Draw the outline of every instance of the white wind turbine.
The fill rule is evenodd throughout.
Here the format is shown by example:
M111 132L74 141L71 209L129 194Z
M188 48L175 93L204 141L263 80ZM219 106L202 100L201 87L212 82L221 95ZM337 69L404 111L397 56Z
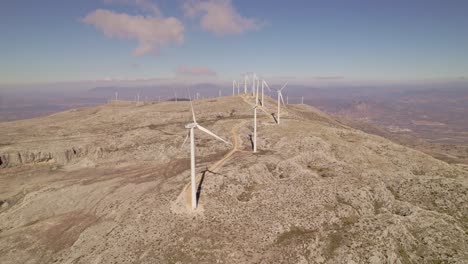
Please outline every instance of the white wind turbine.
M179 101L178 100L177 97L177 93L175 89L173 87L174 97L175 102Z
M245 74L244 77L244 94L248 93L247 92L247 84L249 80L248 74Z
M261 79L257 78L256 87L257 99L258 101L258 94L260 87L260 80Z
M191 111L192 111L193 123L188 124L184 127L187 129L190 129L188 134L183 143L184 146L186 142L189 137L190 137L191 162L191 201L192 209L196 209L197 205L196 188L196 183L195 160L195 144L194 129L197 128L202 131L227 144L231 144L207 129L199 125L196 121L195 115L192 102L190 97Z
M237 86L237 94L239 94L239 84L235 79L233 82L233 88L232 86L233 90L233 96L235 96L235 89Z
M280 99L284 106L284 101L281 91L285 88L288 83L286 82L283 86L283 87L277 90L277 99L278 107L277 112L278 110L277 119L277 124L280 124Z
M259 102L258 97L259 89L257 89L256 94L255 102L255 106L253 107L254 113L254 125L253 142L253 152L256 153L257 151L257 118L257 114L258 100Z
M254 72L252 75L252 96L255 96L255 91L257 83L256 81L257 77L256 79L256 75Z
M267 80L262 80L262 84L261 89L262 89L261 100L261 105L264 106L264 90L265 86L270 92L271 90L267 82L265 81Z

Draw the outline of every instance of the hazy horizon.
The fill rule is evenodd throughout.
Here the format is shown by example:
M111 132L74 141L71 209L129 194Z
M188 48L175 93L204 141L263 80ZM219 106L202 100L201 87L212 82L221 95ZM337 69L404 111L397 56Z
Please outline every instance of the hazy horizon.
M70 3L52 0L31 3L23 0L0 4L0 29L5 35L0 44L0 121L9 121L42 116L74 108L93 106L106 103L119 93L119 99L135 101L138 93L143 101L170 100L174 98L189 98L187 89L204 97L231 95L233 79L243 84L244 74L255 72L259 78L266 80L273 89L288 83L285 95L294 104L303 101L327 112L370 121L387 127L396 126L413 129L412 121L421 123L420 119L432 119L449 124L448 129L463 130L464 117L468 107L464 102L468 89L468 1L393 1L388 3L367 0L357 1L303 1L192 0L182 1L156 0L87 0Z

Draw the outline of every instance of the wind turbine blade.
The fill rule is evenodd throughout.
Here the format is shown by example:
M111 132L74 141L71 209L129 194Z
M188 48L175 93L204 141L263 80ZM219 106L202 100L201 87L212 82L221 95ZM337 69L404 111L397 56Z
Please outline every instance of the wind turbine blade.
M287 85L288 83L287 81L280 90L279 88L279 91L283 90Z
M263 80L264 85L266 86L269 91L271 91L271 90L269 86L265 80Z
M188 132L184 140L182 145L180 146L183 147L187 141L189 137L190 132Z
M192 100L190 100L191 109L194 123L197 123L196 120L194 111L193 104Z
M187 87L187 92L189 97L191 108L193 119L194 123L196 123L196 120L194 111L193 104L191 96L191 94L188 88Z
M197 128L206 133L227 144L231 144L230 143L213 133L207 129L197 124Z
M283 104L284 105L285 105L283 97L281 91L279 94L281 100Z

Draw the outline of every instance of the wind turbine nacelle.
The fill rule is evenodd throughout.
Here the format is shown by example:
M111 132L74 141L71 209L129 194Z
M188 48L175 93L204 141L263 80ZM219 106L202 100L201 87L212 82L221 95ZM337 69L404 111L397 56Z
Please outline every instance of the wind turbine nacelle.
M185 128L190 129L198 127L197 126L197 124L195 123L192 123L185 125Z

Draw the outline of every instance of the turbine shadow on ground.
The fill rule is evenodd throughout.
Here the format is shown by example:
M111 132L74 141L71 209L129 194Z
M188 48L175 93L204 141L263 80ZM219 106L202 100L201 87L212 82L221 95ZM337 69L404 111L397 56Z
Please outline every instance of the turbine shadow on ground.
M276 124L278 123L278 121L275 115L275 113L271 113L272 116Z
M210 171L207 167L206 169L202 171L202 175L199 183L197 188L196 197L197 205L199 202L199 201L201 194L202 186L207 172L211 173L215 175L219 174L212 171Z
M250 140L252 151L254 149L254 145L253 138L252 134L249 134L248 138L249 136L249 142Z

